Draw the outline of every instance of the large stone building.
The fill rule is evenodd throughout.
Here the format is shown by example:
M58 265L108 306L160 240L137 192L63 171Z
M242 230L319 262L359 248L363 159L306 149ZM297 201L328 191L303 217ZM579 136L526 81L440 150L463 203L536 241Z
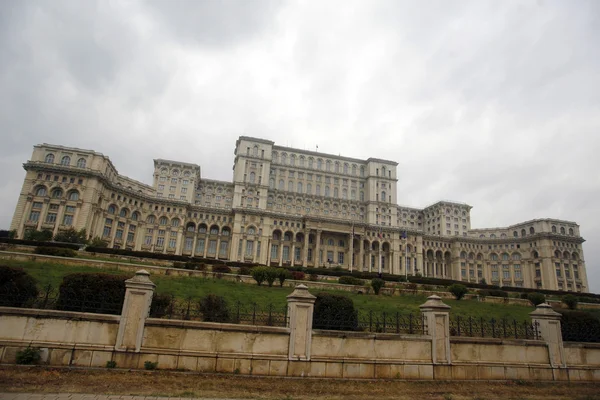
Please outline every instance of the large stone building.
M484 281L498 285L588 292L588 285L579 226L573 222L551 219L538 219L498 228L471 229L470 205L443 200L422 209L397 205L397 162L373 158L363 160L279 146L272 141L242 136L236 142L232 183L202 178L200 165L160 159L154 160L154 174L151 186L119 174L109 158L97 152L47 144L35 145L31 160L23 165L27 172L11 226L21 238L27 229L49 229L55 232L70 227L85 228L91 237L101 237L109 241L111 247L278 265L324 266L407 275L415 274L473 282Z

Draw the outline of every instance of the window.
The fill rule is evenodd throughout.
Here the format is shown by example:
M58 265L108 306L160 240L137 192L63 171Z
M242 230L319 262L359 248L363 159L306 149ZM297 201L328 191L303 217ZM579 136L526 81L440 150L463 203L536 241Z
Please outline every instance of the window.
M290 260L289 247L290 246L283 246L283 261L288 261Z
M213 235L218 235L219 233L219 228L216 226L212 226L210 229L210 234Z
M46 223L54 223L56 222L57 214L55 213L48 213L46 219Z
M61 160L61 165L69 166L71 162L71 160L69 156L63 156Z
M209 242L208 253L213 255L216 254L217 246L216 248L217 241L215 240L210 240Z
M81 168L85 168L86 166L86 160L84 158L80 158L77 162L77 167Z
M246 251L245 255L250 257L253 256L254 248L254 241L250 240L249 239L246 243Z
M36 196L46 196L47 194L47 189L45 187L41 186L42 187L38 187L36 191Z
M344 262L344 252L338 252L338 264L343 264Z
M47 154L45 158L45 162L48 163L54 163L54 160L55 158L53 154Z
M73 215L69 215L64 215L63 224L64 225L69 226L73 224Z
M38 211L31 211L29 219L29 221L36 222L38 221L40 216L40 212Z
M61 198L63 193L61 189L55 188L57 189L52 190L51 197L54 198Z
M254 184L255 182L255 180L256 176L254 172L251 172L249 176L249 183Z
M271 249L271 259L277 259L278 249L278 245L276 244L272 244Z
M298 182L297 185L297 192L299 193L303 193L303 186L302 182Z
M167 225L168 223L168 218L163 216L159 220L159 225Z

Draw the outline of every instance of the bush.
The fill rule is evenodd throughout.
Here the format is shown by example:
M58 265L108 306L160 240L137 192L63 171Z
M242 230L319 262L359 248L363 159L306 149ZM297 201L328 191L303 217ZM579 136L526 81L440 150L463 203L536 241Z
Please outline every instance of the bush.
M371 286L373 289L376 295L378 295L381 289L381 288L385 286L385 281L382 279L378 278L374 278L371 282Z
M152 299L150 310L150 317L155 318L161 318L168 314L172 308L172 304L173 300L172 296L164 294L157 294L155 293Z
M358 329L358 314L351 299L344 296L325 293L317 293L314 307L313 318L313 329L320 329L343 330L348 330L352 331Z
M479 291L480 295L484 297L490 296L494 297L498 297L507 298L509 294L505 291L497 289L485 289Z
M574 310L577 308L578 302L578 298L571 294L569 294L562 297L562 303L566 305L570 310Z
M113 314L119 315L121 313L125 292L125 281L127 277L120 275L113 275L101 273L75 273L64 277L59 289L59 294L56 306L58 310Z
M448 291L454 296L456 300L461 300L464 296L464 295L468 293L468 290L466 286L461 284L454 284L448 287Z
M225 265L213 265L212 267L212 271L216 273L231 273L231 269L229 266Z
M404 289L410 290L417 291L418 287L419 286L415 283L409 283L404 286L406 288Z
M561 310L556 310L562 315L561 322L562 337L564 341L586 342L599 343L600 341L600 320L591 313L581 311Z
M28 302L33 300L37 297L38 292L35 279L28 274L22 269L5 266L0 266L0 306L15 307L21 307Z
M309 275L309 281L313 281L314 282L318 281L318 274L314 273Z
M39 246L35 248L34 253L44 255L56 256L61 257L74 257L78 254L75 250L67 248L52 247L44 246Z
M0 238L0 243L4 243L16 245L33 246L53 247L58 248L70 248L76 250L80 249L80 245L74 244L64 243L48 242L27 240L6 238Z
M54 237L54 241L58 242L80 244L87 244L87 234L85 229L81 229L80 231L77 231L72 227L68 229L57 233Z
M292 279L297 280L304 280L305 278L305 273L300 271L291 271Z
M27 347L26 349L18 351L16 355L16 364L28 365L35 364L39 362L41 358L40 349L32 347Z
M521 299L529 300L528 299L529 294L527 293L521 293L520 296Z
M272 287L273 284L278 277L279 273L277 268L270 267L266 267L266 272L265 279L269 287Z
M540 293L529 293L527 297L528 300L535 306L536 306L545 302L546 300L544 295Z
M147 370L154 370L157 368L158 364L158 362L145 361L144 364L144 368Z
M269 267L257 267L252 269L251 274L254 280L257 282L258 286L260 286L265 282L266 278L266 272Z
M230 321L229 311L226 300L221 296L210 294L200 299L199 305L199 309L202 315L205 322L214 322L225 323Z
M111 361L107 361L106 366L106 368L113 369L111 368L116 368L117 364L116 361L112 360Z
M277 278L279 281L280 287L283 287L283 283L284 283L286 279L290 279L292 276L290 272L287 269L279 268L277 270Z
M357 285L361 286L365 283L360 279L352 276L343 276L338 279L338 283L342 284L353 285Z
M99 237L96 237L91 240L89 245L93 247L103 248L107 248L109 243L109 242Z
M45 230L40 231L34 230L26 230L24 233L23 239L26 240L34 241L45 242L52 240L53 234L54 233L50 230L45 229Z
M252 273L252 268L251 268L247 266L240 266L238 270L238 275L251 275Z

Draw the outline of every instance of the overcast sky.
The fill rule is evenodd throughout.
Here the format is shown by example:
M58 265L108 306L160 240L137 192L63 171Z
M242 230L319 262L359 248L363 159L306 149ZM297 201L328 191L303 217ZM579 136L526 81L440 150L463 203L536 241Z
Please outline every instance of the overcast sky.
M240 134L272 139L278 144L361 158L375 157L399 161L398 197L400 204L422 207L444 198L472 204L472 228L504 226L536 218L557 218L578 222L585 240L584 250L592 291L600 291L600 129L600 1L481 1L357 1L179 0L169 1L0 0L0 228L8 228L25 174L21 164L30 158L33 145L43 142L96 150L109 156L120 173L150 184L154 157L201 164L203 177L231 181L234 144Z

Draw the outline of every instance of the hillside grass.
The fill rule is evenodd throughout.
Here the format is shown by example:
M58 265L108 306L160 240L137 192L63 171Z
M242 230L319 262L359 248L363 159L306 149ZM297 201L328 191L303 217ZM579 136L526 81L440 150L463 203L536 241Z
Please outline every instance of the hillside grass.
M288 287L266 287L214 278L197 277L171 276L152 274L151 279L156 285L156 293L170 295L183 299L199 298L209 294L214 294L222 296L231 304L238 302L244 305L256 303L261 309L271 304L278 308L284 308L286 304L286 296L290 294L293 289ZM386 313L392 315L396 313L405 314L419 312L419 306L426 301L426 297L422 295L411 295L393 296L366 294L358 294L337 290L327 290L319 289L310 291L314 294L321 292L343 295L352 299L356 308L363 312ZM100 268L82 265L78 266L69 266L57 263L26 261L1 260L0 264L23 268L36 279L40 288L50 285L54 288L58 288L64 276L73 273L106 273L133 277L133 272L120 271L115 268ZM472 300L454 300L444 299L445 303L451 306L451 316L457 315L499 319L504 318L516 319L520 321L529 319L529 313L535 308L515 305L496 304L479 302ZM310 281L305 284L310 287Z

